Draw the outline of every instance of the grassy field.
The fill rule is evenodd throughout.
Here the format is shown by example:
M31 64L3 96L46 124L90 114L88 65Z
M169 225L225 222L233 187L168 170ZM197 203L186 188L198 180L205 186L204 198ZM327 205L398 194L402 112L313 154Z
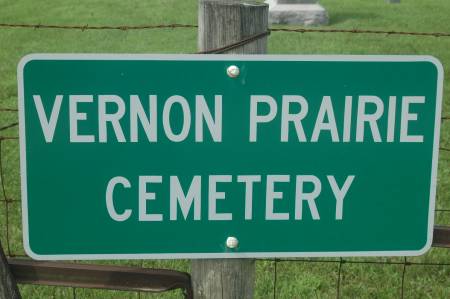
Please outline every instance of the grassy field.
M176 29L121 31L105 31L10 29L0 29L0 108L17 108L16 66L21 57L30 53L191 53L196 51L196 31L192 29ZM159 0L133 1L99 0L58 1L0 0L0 23L31 23L107 25L177 23L196 24L197 0ZM433 55L444 64L446 78L450 77L450 38L375 35L298 33L273 33L269 39L269 54L410 54ZM386 4L384 0L322 0L322 4L328 9L331 21L329 27L350 29L359 28L369 29L435 32L450 32L449 12L450 0L425 1L413 0L404 0L398 5ZM282 262L277 265L277 298L335 298L339 263ZM400 288L404 265L354 264L347 263L342 266L341 289L341 298L395 298L400 296ZM407 266L405 277L405 298L450 298L450 266ZM6 240L6 205L0 204L0 234L2 243L11 245L11 254L24 255L21 237L20 202L8 203L9 225L9 240ZM5 174L4 181L7 198L20 200L17 140L2 142L2 153ZM450 152L440 151L437 209L450 209ZM274 285L274 261L258 261L257 266L256 298L272 298ZM21 286L24 298L71 298L73 294L72 288ZM138 298L137 293L76 289L76 298ZM179 269L189 271L189 261L119 261L113 263L130 265ZM450 250L432 249L427 255L407 259L412 262L450 263ZM444 89L443 115L450 115L450 81L446 79ZM450 148L450 120L442 124L441 146ZM17 112L0 112L0 128L17 120ZM164 294L141 294L140 298L181 298L180 291ZM436 215L437 224L450 225L450 213L441 212ZM2 136L18 136L17 127L0 132ZM403 262L403 258L374 258L363 260Z

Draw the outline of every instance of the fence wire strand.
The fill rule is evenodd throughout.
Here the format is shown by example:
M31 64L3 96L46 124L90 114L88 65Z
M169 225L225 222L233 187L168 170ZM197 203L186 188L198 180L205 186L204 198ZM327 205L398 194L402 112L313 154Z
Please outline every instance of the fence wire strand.
M277 297L277 277L278 273L277 272L277 268L278 260L276 259L274 259L274 264L273 281L273 298L276 299Z
M403 266L401 282L401 298L403 299L404 297L404 286L405 280L406 268L408 264L407 263L407 259L408 258L404 257L404 261Z
M341 283L341 276L343 263L343 259L341 258L340 257L339 262L337 278L336 296L337 299L341 298L340 297Z
M164 29L191 28L196 28L199 27L195 25L183 24L168 24L146 25L126 25L112 26L104 25L98 26L86 24L80 25L64 25L42 24L18 24L0 23L0 28L10 28L39 29L48 29L71 30L79 30L83 31L90 30L119 30L123 31L134 30L141 30Z
M404 257L402 261L382 260L346 259L342 258L336 259L273 259L273 298L276 299L278 295L279 271L278 267L280 263L312 263L337 264L336 291L336 298L341 298L342 294L342 288L345 283L344 274L344 264L376 265L393 265L402 266L400 286L400 298L405 298L405 293L406 275L408 267L416 266L421 267L433 266L450 267L450 262L445 261L441 262L413 262ZM269 31L249 37L238 42L227 46L202 53L220 53L267 36L270 32L305 33L337 33L360 34L395 35L401 35L429 37L450 37L450 33L446 32L415 32L388 30L343 29L301 28L271 28ZM118 30L122 31L137 30L170 29L188 29L197 28L197 25L181 24L134 25L102 26L85 24L81 25L24 24L0 23L0 29L37 29L74 30L86 31L89 30ZM9 257L27 257L22 252L15 252L12 248L11 232L10 228L11 224L11 205L20 203L20 198L10 198L7 193L5 179L5 162L4 158L5 142L8 141L18 142L18 136L0 136L0 174L1 184L0 184L2 199L0 199L5 210L5 227L4 227L6 243L6 252ZM12 123L0 127L0 132L16 128L19 122L10 122ZM0 112L6 113L11 112L18 112L17 108L0 107ZM68 289L73 299L77 299L77 288L73 287ZM446 208L436 209L436 213L450 213L450 209ZM450 148L441 146L440 151L450 152ZM442 116L442 122L450 120L450 116ZM54 288L52 298L58 298L56 288ZM136 292L137 298L141 298L141 292ZM144 268L144 260L139 264Z
M4 23L0 23L0 28L7 29L48 29L71 30L79 30L83 31L90 30L119 30L123 31L136 30L172 29L183 28L187 28L194 29L199 27L197 25L189 24L180 24L176 23L170 24L160 24L152 25L154 24L134 25L92 25L86 24L68 25L46 24ZM270 28L270 31L277 32L306 33L340 33L361 34L396 35L422 36L441 37L450 37L450 32L418 32L412 31L390 30L357 29L341 29L319 28Z

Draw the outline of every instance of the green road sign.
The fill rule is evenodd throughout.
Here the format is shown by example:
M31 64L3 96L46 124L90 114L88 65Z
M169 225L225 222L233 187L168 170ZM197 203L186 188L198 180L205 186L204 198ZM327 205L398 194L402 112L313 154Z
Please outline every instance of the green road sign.
M253 257L420 255L428 250L432 242L443 74L441 63L432 57L414 56L260 56L182 55L31 55L23 58L18 67L23 221L24 242L27 253L35 259L209 258Z

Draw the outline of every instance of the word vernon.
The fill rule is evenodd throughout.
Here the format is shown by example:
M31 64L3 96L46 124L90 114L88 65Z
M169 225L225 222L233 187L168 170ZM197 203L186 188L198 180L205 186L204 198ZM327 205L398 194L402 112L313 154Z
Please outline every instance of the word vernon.
M206 177L193 176L189 187L183 190L178 176L164 177L164 180L169 180L169 191L158 197L155 191L149 191L162 184L164 176L139 176L135 187L135 182L131 183L129 179L119 176L112 178L108 183L106 189L106 206L110 217L114 220L120 222L130 219L136 212L135 219L141 222L152 221L164 221L164 217L169 216L171 221L178 220L178 206L185 221L189 217L195 220L201 220L201 210L206 201L202 201L202 189L206 185L208 189L207 193L208 221L233 221L233 214L226 210L226 201L241 201L245 212L245 220L253 220L253 205L265 204L265 220L287 220L291 219L302 220L305 206L313 220L320 220L320 215L315 200L331 200L327 197L320 197L324 184L317 176L309 175L269 175L265 176L257 175L210 175ZM334 196L335 202L335 220L343 220L343 214L344 200L355 178L354 174L346 177L343 182L338 183L334 175L328 175L326 179L326 188L330 188ZM120 189L138 188L138 211L127 208L118 211L114 203L119 201L126 206L133 205L129 201L129 195L121 190L126 196L115 198L115 190ZM167 216L157 211L148 212L152 209L150 201L162 200L167 203L167 193L169 198L170 211ZM241 198L227 198L225 187L229 184L242 184L243 195ZM295 185L295 192L293 198L284 195L280 187L290 183ZM261 198L254 198L254 189L260 187L261 183L265 183L265 196ZM280 200L290 201L291 211L280 211Z
M158 132L163 132L167 139L173 142L181 142L187 140L189 136L194 136L196 142L203 142L206 129L214 142L222 142L223 136L223 101L241 101L245 99L224 98L217 94L209 103L204 95L197 95L189 100L182 96L175 95L162 99L155 95L150 95L145 99L137 95L130 95L126 100L118 95L56 95L52 104L44 105L43 95L33 95L34 103L46 143L52 143L61 111L68 111L70 143L86 143L115 141L120 142L139 142L143 139L149 142L159 142ZM283 95L277 103L274 97L267 95L249 95L248 142L256 142L262 138L257 134L263 126L269 126L277 121L280 126L279 137L280 143L295 140L302 142L318 142L320 137L336 142L366 141L381 142L411 142L422 143L424 138L419 132L410 132L410 124L418 120L419 114L414 112L419 105L425 104L426 96L390 96L385 99L372 95L348 96L340 98L322 97L318 112L310 113L307 99L300 95ZM93 119L96 123L95 130L88 132L78 130L84 123ZM333 104L344 101L343 115L339 115L339 123ZM312 131L306 133L302 121L309 121L314 123ZM172 123L174 111L181 112L176 119L182 119L177 127ZM95 114L85 112L95 109ZM67 109L62 109L63 105L68 105ZM157 105L162 100L164 105ZM148 101L143 105L143 100ZM158 129L162 125L163 130Z

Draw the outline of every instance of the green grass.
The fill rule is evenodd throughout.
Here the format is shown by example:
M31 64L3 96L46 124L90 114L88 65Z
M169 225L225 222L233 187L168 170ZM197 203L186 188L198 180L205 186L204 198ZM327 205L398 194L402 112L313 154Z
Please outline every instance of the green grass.
M16 66L20 58L26 54L39 52L46 53L191 53L196 51L196 33L195 29L116 31L80 31L17 29L0 29L0 107L17 108ZM196 24L197 0L157 0L135 1L100 0L58 1L0 0L0 23L31 23L107 25L177 23ZM273 33L269 39L269 54L410 54L433 55L443 62L446 77L450 77L450 38L420 37L390 35L295 33ZM421 1L417 0L402 0L401 4L386 4L384 0L322 0L322 4L330 11L330 28L397 30L403 31L450 32L450 23L448 19L450 4L448 0ZM277 264L277 282L276 289L278 298L335 298L339 264L322 262L283 262ZM400 288L403 271L403 265L389 265L344 263L341 270L341 296L347 298L395 298L400 296ZM450 267L410 265L405 268L405 298L450 298ZM7 197L13 199L20 199L17 141L3 141L1 151L5 173L4 181ZM450 153L441 150L439 164L438 200L437 208L450 210ZM274 287L274 261L257 261L256 298L271 298ZM24 254L21 239L20 203L8 204L9 224L9 241L12 254ZM25 285L20 287L24 298L71 298L73 290L69 288L40 287ZM177 269L189 272L189 261L117 261L101 263ZM137 293L76 289L77 298L138 298ZM407 260L417 262L450 262L450 249L432 249L427 255ZM6 206L0 203L0 240L6 245ZM450 120L442 123L441 142L442 147L450 148ZM445 80L443 115L450 115L450 80ZM17 121L17 113L3 111L0 115L0 127ZM141 294L141 298L181 298L180 291L163 294ZM450 213L436 213L436 223L450 226ZM372 261L403 261L403 258L365 258ZM17 128L1 132L2 136L17 136ZM353 261L362 261L354 257Z

